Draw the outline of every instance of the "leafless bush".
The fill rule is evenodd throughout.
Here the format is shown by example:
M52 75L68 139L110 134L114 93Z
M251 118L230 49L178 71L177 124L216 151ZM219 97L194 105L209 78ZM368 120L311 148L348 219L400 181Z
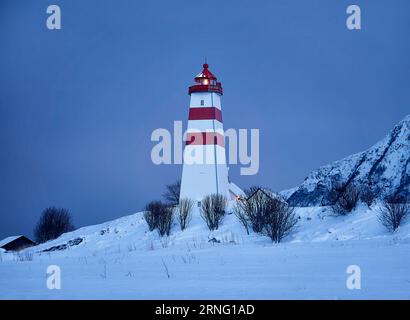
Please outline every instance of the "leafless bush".
M275 198L271 198L268 202L266 206L267 214L264 215L264 221L263 232L270 237L273 242L279 243L282 239L291 234L294 229L296 225L298 220L294 212L294 208L289 206L286 202Z
M246 192L247 198L239 200L236 205L234 211L238 218L245 227L248 234L249 234L249 226L251 226L254 232L264 234L270 237L275 242L279 242L293 231L297 222L297 218L294 212L294 208L290 207L285 200L273 195L272 193L267 190L257 187L253 187Z
M265 220L265 216L268 212L267 207L269 201L273 196L269 190L254 186L249 189L245 191L245 198L238 201L235 207L234 211L236 215L244 226L249 234L249 226L251 226L253 231L257 233L261 233L263 229Z
M37 243L42 243L57 238L64 233L69 232L74 230L74 226L72 220L71 214L67 209L61 208L49 207L43 211L39 221L36 226L34 232L35 238Z
M205 197L202 201L200 213L202 217L208 226L209 230L217 230L225 214L227 204L227 200L223 195L219 194L212 194Z
M163 195L163 196L168 203L173 206L176 206L179 202L180 191L181 185L181 180L177 180L177 181L173 183L166 186L166 190Z
M192 217L192 209L194 205L194 201L190 199L186 198L182 199L180 199L180 200L177 207L178 213L178 219L180 226L181 230L185 229L189 223Z
M373 203L375 199L375 194L371 189L369 186L366 185L362 187L360 191L360 200L364 203L370 208Z
M149 229L149 231L153 231L157 226L158 222L158 216L162 209L161 209L163 205L162 202L158 201L152 201L146 205L144 213L144 218L148 225Z
M360 192L358 188L353 184L343 185L345 186L336 187L336 192L337 196L334 204L332 207L333 211L336 215L343 216L347 215L355 209L357 205L360 196Z
M394 199L386 199L381 205L378 216L379 220L389 231L393 232L398 229L404 219L410 215L410 204L405 202L394 202L393 203Z
M144 218L148 225L150 231L157 229L161 236L168 235L169 236L173 218L173 210L171 206L167 204L165 204L160 201L151 201L146 207L144 213Z
M234 209L234 213L239 220L245 228L246 231L249 236L249 219L245 205L246 203L242 201L238 201L235 205Z
M173 210L170 206L164 205L163 205L161 209L161 211L158 215L157 219L157 228L160 235L160 236L164 236L165 235L169 236L172 224L173 218Z

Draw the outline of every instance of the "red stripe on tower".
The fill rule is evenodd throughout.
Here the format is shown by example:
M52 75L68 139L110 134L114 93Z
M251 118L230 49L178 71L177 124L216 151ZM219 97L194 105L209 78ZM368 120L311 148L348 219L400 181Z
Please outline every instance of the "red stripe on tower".
M187 133L186 145L218 145L222 147L224 147L224 137L222 134L214 132L190 132L192 133Z
M197 108L190 108L189 113L189 120L217 120L222 123L222 114L221 110L215 107L199 107Z

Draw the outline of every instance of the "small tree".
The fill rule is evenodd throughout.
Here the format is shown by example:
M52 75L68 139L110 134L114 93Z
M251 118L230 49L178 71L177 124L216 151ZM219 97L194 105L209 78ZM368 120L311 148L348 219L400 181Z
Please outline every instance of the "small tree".
M350 184L339 187L336 187L335 192L337 195L335 202L332 208L334 213L337 215L345 216L351 212L356 208L360 196L360 192L358 188L352 183Z
M163 195L164 199L172 205L174 206L178 205L179 201L180 192L181 186L181 180L177 180L177 181L173 183L166 186L166 190Z
M204 220L208 226L209 230L217 230L225 214L227 204L227 200L223 195L219 194L212 194L205 197L202 201L200 212L201 216Z
M72 231L75 229L73 224L71 215L69 211L63 208L49 207L43 211L39 221L36 226L34 232L35 238L38 243L42 243L57 238L64 233Z
M182 199L181 198L177 207L178 213L178 219L180 226L181 230L185 229L189 223L192 217L192 209L194 205L194 201L190 199L186 198Z
M398 229L404 219L405 220L410 214L410 204L398 199L392 198L387 198L381 205L378 216L379 220L389 231L393 232Z

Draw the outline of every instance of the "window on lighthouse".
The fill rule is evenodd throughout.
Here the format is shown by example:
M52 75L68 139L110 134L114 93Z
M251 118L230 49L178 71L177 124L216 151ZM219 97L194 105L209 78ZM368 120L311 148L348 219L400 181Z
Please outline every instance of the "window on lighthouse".
M200 103L201 106L204 106L204 100L201 100Z

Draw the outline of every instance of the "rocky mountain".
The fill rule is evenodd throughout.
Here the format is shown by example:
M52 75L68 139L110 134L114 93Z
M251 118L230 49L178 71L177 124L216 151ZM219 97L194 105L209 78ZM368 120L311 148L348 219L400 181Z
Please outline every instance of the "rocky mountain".
M285 192L289 203L295 206L305 206L328 205L332 204L332 190L336 185L341 186L346 186L350 184L354 184L361 189L365 190L369 190L378 198L382 198L393 195L403 197L410 201L410 115L408 115L401 122L397 124L385 138L367 150L350 156L343 159L322 167L310 173L301 185Z

